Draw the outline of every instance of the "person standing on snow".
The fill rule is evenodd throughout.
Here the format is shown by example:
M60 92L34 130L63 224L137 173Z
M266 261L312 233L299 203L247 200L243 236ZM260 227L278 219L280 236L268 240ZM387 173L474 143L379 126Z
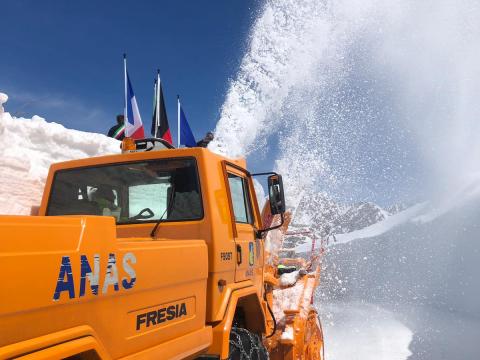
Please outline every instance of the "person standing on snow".
M125 136L124 115L117 115L116 120L117 120L117 124L113 126L112 126L108 132L107 136L110 137L114 138L118 140L123 140Z

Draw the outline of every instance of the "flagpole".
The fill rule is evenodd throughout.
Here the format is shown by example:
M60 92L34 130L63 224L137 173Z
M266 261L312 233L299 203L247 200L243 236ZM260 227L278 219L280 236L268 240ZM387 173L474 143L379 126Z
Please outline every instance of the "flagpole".
M155 134L154 134L156 139L158 136L158 130L160 126L160 100L161 102L160 95L160 90L161 86L160 79L160 72L158 68L157 70L157 85L156 92L157 90L156 103L156 119Z
M152 120L153 132L152 136L155 137L156 137L156 104L157 86L157 80L158 79L154 78L154 92L153 103ZM154 117L155 115L155 119L154 121Z
M181 134L180 129L180 98L178 94L177 97L177 135L178 133L177 140L177 148L180 148L180 138Z
M127 102L127 66L126 53L123 54L124 62L124 121L125 127L126 129L126 124L128 123L128 119ZM127 136L126 132L125 131L125 136Z

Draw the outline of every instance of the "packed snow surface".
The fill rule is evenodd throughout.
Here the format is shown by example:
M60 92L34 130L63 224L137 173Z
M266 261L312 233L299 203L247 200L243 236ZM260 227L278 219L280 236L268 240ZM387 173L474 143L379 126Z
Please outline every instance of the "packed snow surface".
M344 302L346 303L332 303L324 305L320 305L322 310L323 329L326 340L326 359L334 360L339 359L362 360L366 359L373 360L401 360L406 359L412 354L409 347L413 337L413 331L397 319L395 314L375 305Z
M31 207L40 205L44 184L49 167L52 163L69 160L109 154L120 153L119 142L100 134L95 134L68 129L59 124L46 122L43 118L35 116L31 119L19 118L14 118L8 113L2 113L0 117L0 169L0 214L19 214L26 215L30 214Z

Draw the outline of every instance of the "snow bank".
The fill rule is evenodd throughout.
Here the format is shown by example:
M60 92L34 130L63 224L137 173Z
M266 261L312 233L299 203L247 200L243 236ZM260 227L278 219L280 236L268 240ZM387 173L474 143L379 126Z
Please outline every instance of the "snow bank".
M29 214L32 206L39 205L43 191L44 182L46 178L50 164L62 161L115 153L119 153L119 142L103 135L68 129L59 124L46 122L43 118L35 116L31 119L19 118L14 118L8 113L2 113L0 117L0 214Z
M409 346L413 353L411 359L475 359L480 353L480 344L472 339L480 338L480 278L477 273L480 260L479 222L480 214L480 197L476 191L470 191L471 196L452 202L438 201L427 204L420 204L368 228L338 237L338 242L327 249L327 254L324 258L322 282L317 295L317 305L322 311L322 317L337 322L345 316L336 311L328 311L328 305L340 301L348 308L355 308L354 304L372 304L395 315L395 319L413 332L412 340ZM332 324L325 332L328 353L328 344L335 344L335 334L341 330L343 339L348 339L349 328L342 325L336 330ZM379 331L386 325L377 323ZM473 189L478 188L474 183L467 187ZM354 319L344 319L348 322ZM366 317L376 315L372 313Z
M358 360L401 360L409 358L412 352L408 349L413 337L413 332L404 324L397 319L395 314L378 306L359 303L335 303L322 306L323 331L326 338L325 350L327 359L337 360L341 359Z

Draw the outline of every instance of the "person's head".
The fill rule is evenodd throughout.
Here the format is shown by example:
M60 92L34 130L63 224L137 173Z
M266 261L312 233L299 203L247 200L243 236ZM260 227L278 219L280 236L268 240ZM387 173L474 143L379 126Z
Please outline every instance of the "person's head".
M99 185L96 190L93 194L93 198L95 202L99 203L103 207L113 208L116 206L114 205L115 199L115 195L113 191L109 186L103 185Z
M124 115L120 115L122 114L118 115L117 114L116 119L118 124L123 124L124 122Z
M207 132L206 136L205 138L210 141L212 141L214 139L214 135L213 132Z

